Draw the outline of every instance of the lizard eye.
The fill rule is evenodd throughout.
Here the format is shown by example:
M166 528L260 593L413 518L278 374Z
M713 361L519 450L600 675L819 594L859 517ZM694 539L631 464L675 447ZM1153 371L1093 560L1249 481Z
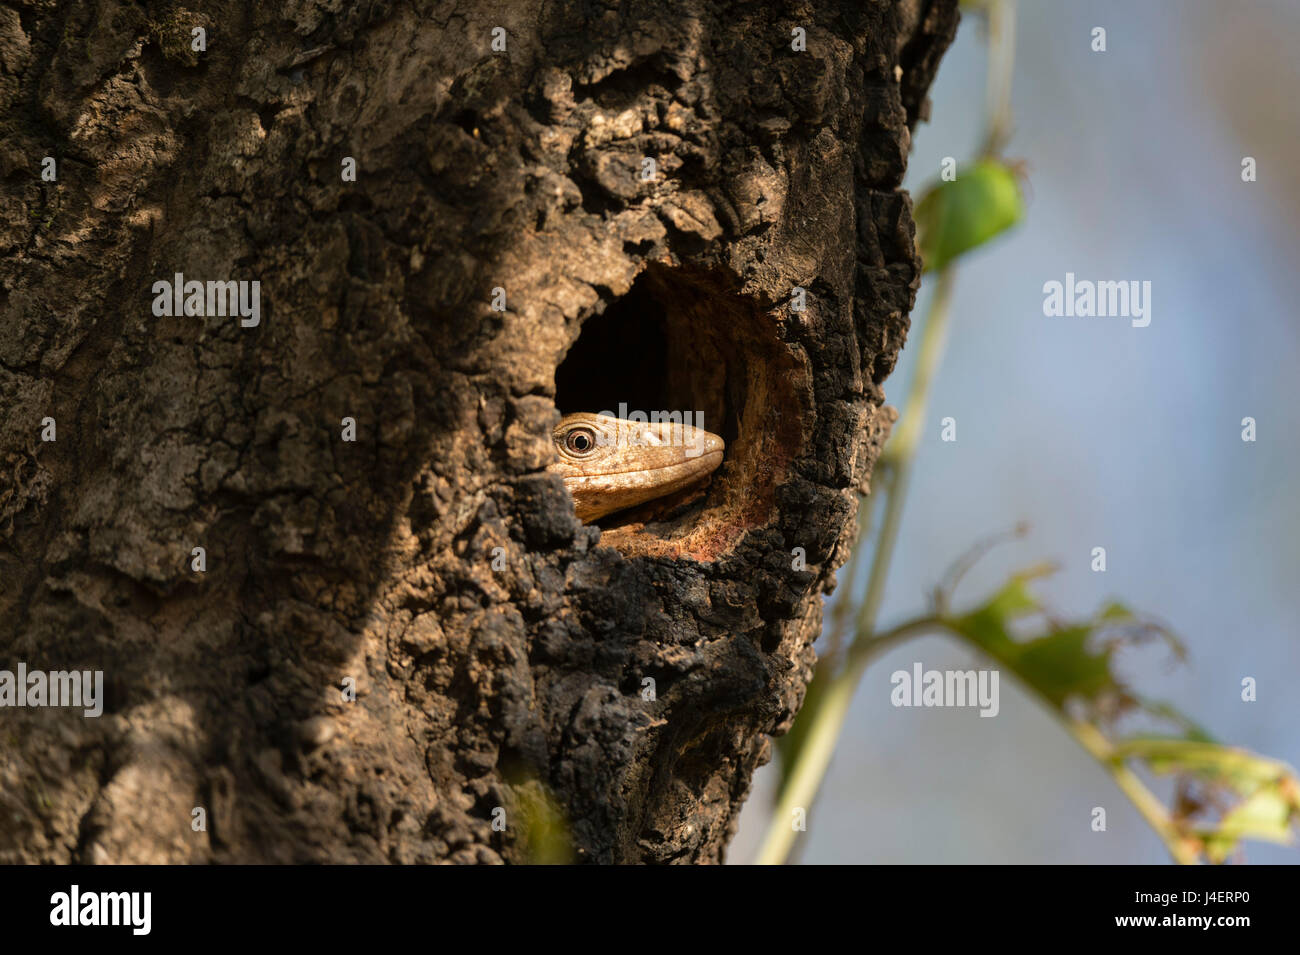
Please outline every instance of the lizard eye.
M585 455L594 449L596 444L594 432L587 428L575 428L566 434L565 445L570 452L576 455Z

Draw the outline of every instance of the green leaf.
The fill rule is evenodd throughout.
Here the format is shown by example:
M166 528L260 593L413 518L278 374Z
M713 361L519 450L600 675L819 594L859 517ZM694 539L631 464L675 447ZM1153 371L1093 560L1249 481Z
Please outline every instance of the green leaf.
M1187 740L1203 743L1217 743L1217 741L1209 732L1168 702L1135 696L1136 701L1144 712L1160 720L1176 725L1181 729L1181 733L1176 735L1172 733L1160 734L1145 733L1133 738L1157 738Z
M943 622L954 631L970 640L1017 675L1024 682L1059 709L1071 695L1090 700L1117 686L1110 669L1110 649L1090 650L1087 644L1095 629L1092 622L1051 628L1043 635L1027 640L1016 639L1011 626L1017 619L1042 612L1042 606L1029 590L1029 581L1047 572L1047 568L1036 568L1016 575L984 605L965 615L946 618Z
M1056 706L1062 707L1068 697L1075 696L1090 700L1117 686L1110 671L1110 655L1108 651L1095 652L1088 649L1087 643L1093 631L1089 624L1063 628L1020 645L1018 658L1010 662L1016 672Z
M786 785L795 762L805 743L811 727L816 724L816 716L824 699L827 686L832 682L834 675L819 661L812 680L808 683L803 704L789 731L775 740L782 788Z
M915 214L918 230L918 240L925 271L940 269L961 255L983 244L1020 221L1024 213L1023 200L1018 180L1011 169L996 160L982 159L967 168L959 168L956 180L937 183L927 191L917 204Z
M1136 758L1144 760L1154 772L1161 774L1177 772L1193 774L1231 787L1242 793L1253 793L1261 784L1274 783L1289 775L1289 767L1284 763L1235 747L1184 739L1172 739L1145 735L1128 739L1114 745L1115 758Z
M1218 827L1218 834L1234 839L1249 838L1267 841L1286 845L1292 841L1290 826L1291 807L1276 785L1264 788L1241 802L1222 817Z
M1219 834L1216 830L1200 834L1203 844L1206 857L1213 864L1222 864L1238 847L1237 839Z
M1106 605L1097 617L1099 621L1110 623L1123 622L1132 622L1136 620L1135 614L1127 607L1119 602L1112 602Z
M565 819L554 799L539 783L532 781L516 788L518 800L518 812L522 819L520 842L527 864L540 865L565 865L573 863L575 856L572 835Z

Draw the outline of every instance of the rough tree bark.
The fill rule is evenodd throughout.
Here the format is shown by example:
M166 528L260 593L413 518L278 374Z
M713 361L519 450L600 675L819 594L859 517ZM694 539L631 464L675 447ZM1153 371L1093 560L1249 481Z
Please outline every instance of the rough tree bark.
M71 709L0 708L0 862L523 861L554 850L553 823L581 861L719 862L755 770L796 713L811 672L823 598L850 540L855 502L888 428L881 387L902 345L919 277L909 199L899 188L913 127L956 21L956 0L469 2L132 3L17 0L0 6L0 668L103 670L106 702L99 719ZM549 464L551 426L560 412L614 409L695 409L729 444L710 489L584 528ZM153 284L181 272L190 280L261 281L261 325L218 316L155 316ZM791 308L793 288L806 289L806 311Z

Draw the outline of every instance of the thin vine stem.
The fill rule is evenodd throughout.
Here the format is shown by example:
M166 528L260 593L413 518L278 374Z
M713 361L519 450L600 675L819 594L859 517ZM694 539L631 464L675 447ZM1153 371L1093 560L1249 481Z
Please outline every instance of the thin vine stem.
M1066 728L1084 750L1096 759L1108 772L1118 787L1130 800L1144 819L1160 838L1175 861L1183 865L1195 865L1199 863L1199 855L1194 841L1184 836L1172 819L1164 805L1129 767L1115 755L1113 744L1092 724L1068 718L1057 712Z
M855 632L843 670L836 674L812 716L808 734L795 759L758 856L758 864L782 864L796 838L792 820L795 809L809 809L826 773L855 691L868 661L899 634L875 636L875 624L899 530L907 487L932 383L946 343L952 288L952 271L945 268L940 274L923 330L918 359L908 398L909 416L895 434L885 511L869 575L866 594L856 619ZM911 625L900 633L910 635L920 631Z
M855 690L863 672L872 658L897 643L934 627L936 622L933 618L922 618L877 637L868 643L854 642L843 670L834 677L815 715L814 721L782 793L756 860L759 865L782 864L786 860L798 834L793 824L795 809L808 808L815 799L842 727Z
M876 636L876 621L882 601L933 381L946 345L954 272L947 266L940 270L924 326L916 366L901 424L884 449L888 478L884 515L871 563L866 592L856 615L853 638L843 668L832 676L826 692L811 714L810 725L787 776L756 860L758 864L784 864L798 834L793 824L794 811L810 809L827 771L860 678L870 660L898 638L918 632L910 627ZM1011 0L989 0L989 58L986 85L988 103L983 151L987 154L999 148L1010 129L1010 97L1014 58L1014 6ZM859 537L858 548L867 543ZM833 651L840 652L837 639Z

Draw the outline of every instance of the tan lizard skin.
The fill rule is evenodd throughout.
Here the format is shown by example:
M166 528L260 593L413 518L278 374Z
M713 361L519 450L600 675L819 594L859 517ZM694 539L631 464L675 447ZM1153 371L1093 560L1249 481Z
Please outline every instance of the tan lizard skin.
M548 469L560 475L575 502L577 515L585 524L611 513L681 490L706 479L722 462L724 443L719 436L693 426L670 423L639 423L603 415L581 413L565 416L552 432L558 461Z

